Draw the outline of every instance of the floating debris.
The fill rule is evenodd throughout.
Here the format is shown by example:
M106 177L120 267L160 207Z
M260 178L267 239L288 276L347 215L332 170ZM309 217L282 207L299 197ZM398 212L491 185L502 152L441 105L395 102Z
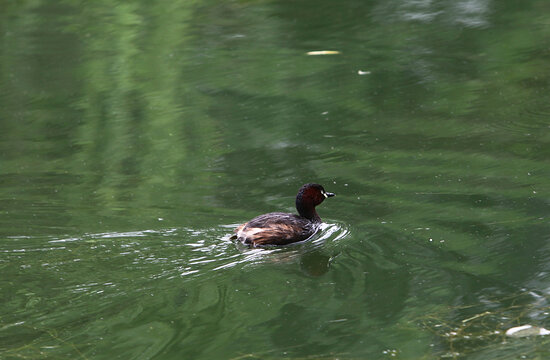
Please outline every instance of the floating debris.
M491 312L487 311L486 312L479 314L478 314L467 319L462 320L462 323L465 323L476 319L483 316L490 315L491 315ZM430 241L432 240L431 238Z
M507 330L505 334L510 337L518 337L516 338L532 336L546 335L550 334L550 331L544 328L534 326L530 325L521 325L523 326L514 327Z
M369 71L358 70L358 75L368 75L372 73Z
M341 52L339 51L325 50L321 50L323 51L312 51L305 53L308 55L314 56L317 55L334 55L341 54Z

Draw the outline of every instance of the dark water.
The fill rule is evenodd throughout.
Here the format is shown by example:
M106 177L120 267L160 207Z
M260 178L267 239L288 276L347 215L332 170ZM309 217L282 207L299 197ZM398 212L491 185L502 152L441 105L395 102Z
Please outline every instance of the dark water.
M524 324L550 327L550 95L550 7L548 1L308 1L37 1L0 2L0 358L161 359L509 359L550 357L550 340L544 337L506 338L505 329ZM309 242L278 249L247 249L228 239L234 226L266 211L292 211L298 186L313 180L338 195L319 206L324 228ZM320 50L339 51L333 55L305 55Z

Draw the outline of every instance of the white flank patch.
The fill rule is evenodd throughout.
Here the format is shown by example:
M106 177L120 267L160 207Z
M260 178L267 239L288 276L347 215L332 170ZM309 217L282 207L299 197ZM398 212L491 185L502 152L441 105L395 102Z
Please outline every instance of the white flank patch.
M247 228L245 233L243 230L238 231L237 236L238 238L242 238L245 239L250 236L255 235L255 234L263 231L266 229L260 228Z

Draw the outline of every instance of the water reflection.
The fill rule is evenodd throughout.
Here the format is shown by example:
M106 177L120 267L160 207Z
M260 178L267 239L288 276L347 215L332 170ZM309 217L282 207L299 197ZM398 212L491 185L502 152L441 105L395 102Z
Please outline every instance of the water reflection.
M491 0L462 0L456 1L440 0L394 0L380 3L376 10L378 16L382 16L386 19L394 19L398 21L408 21L426 23L437 21L454 25L476 28L485 27L489 25L489 18L491 6Z
M0 10L0 69L0 163L0 281L2 357L56 358L151 357L212 359L232 357L283 358L477 357L481 358L544 357L544 348L533 339L503 339L502 330L525 322L542 327L549 309L549 226L548 49L547 0L521 2L478 0L299 2L186 1L119 4L108 1L35 2L10 2ZM322 210L322 219L331 219L312 240L282 248L252 249L230 242L231 224L274 209L293 211L290 190L305 180L331 184L339 199ZM306 56L313 49L338 49L335 56Z
M328 271L332 257L328 255L324 252L320 250L313 250L302 255L300 259L300 265L303 272L310 276L319 276L323 275Z

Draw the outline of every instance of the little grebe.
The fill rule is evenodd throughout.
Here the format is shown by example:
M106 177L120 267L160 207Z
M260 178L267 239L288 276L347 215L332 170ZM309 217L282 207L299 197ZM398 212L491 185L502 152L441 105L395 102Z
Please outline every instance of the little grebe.
M314 234L321 223L321 219L314 208L323 202L325 198L334 196L336 194L327 192L320 184L304 184L300 189L296 197L296 205L299 215L292 214L288 213L276 212L260 215L241 225L236 229L233 237L246 244L252 245L253 247L265 245L283 245L305 240Z

